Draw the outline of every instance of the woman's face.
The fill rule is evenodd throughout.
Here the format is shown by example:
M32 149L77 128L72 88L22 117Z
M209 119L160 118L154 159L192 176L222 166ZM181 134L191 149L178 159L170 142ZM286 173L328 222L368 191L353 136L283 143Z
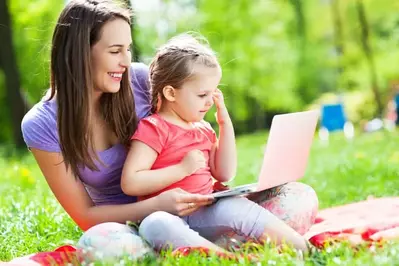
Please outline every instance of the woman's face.
M115 93L119 91L121 85L122 75L127 70L131 62L131 52L130 50L132 41L131 36L131 30L129 24L122 19L118 18L105 23L100 33L100 37L97 43L94 44L91 49L92 72L94 81L94 88L96 92Z

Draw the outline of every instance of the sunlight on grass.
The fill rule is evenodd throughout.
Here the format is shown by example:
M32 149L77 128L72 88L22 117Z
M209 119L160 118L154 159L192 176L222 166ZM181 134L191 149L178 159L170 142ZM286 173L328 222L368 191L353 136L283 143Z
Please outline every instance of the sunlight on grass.
M36 252L53 250L60 245L73 244L80 238L81 231L66 214L50 192L44 179L30 154L6 156L6 151L0 149L1 186L0 217L0 243L7 243L0 245L0 260L7 261L13 258ZM306 174L302 181L312 186L318 194L321 208L328 207L365 199L369 196L396 196L399 185L399 153L396 149L399 137L393 133L380 132L358 136L351 142L347 142L340 133L333 135L328 146L323 145L315 138ZM263 265L323 265L393 265L399 261L399 245L387 244L382 247L376 247L372 249L353 249L341 244L324 250L320 253L305 257L305 261L301 260L291 252L279 253L272 249L263 248L261 253ZM266 132L258 132L251 135L240 137L238 141L239 156L238 175L231 184L237 185L255 181L260 168L267 137ZM161 259L146 259L146 265L174 265L178 263L182 265L232 265L232 261L225 261L215 258L204 258L194 255L177 259L167 255ZM119 262L119 265L126 265L133 262L127 259ZM238 264L249 265L249 261L243 261Z

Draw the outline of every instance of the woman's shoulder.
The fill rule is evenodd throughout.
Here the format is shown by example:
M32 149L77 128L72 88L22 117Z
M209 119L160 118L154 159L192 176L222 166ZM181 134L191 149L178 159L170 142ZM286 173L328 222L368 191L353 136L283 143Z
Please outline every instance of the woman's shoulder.
M41 123L56 123L57 109L56 103L55 99L47 100L44 96L40 101L35 104L25 115L22 121L22 127L25 128L32 125L32 124Z
M130 73L131 79L131 83L135 100L136 112L139 119L146 117L150 113L151 107L151 98L149 89L148 74L149 73L148 66L143 63L138 63L136 62L131 64Z
M25 115L21 123L21 128L22 134L26 144L30 148L35 148L47 151L54 152L60 152L59 144L57 128L57 108L55 99L49 100L42 99L31 108Z
M143 82L147 82L148 81L149 69L147 65L143 63L139 62L133 62L132 64L131 62L130 73L131 77L133 81Z

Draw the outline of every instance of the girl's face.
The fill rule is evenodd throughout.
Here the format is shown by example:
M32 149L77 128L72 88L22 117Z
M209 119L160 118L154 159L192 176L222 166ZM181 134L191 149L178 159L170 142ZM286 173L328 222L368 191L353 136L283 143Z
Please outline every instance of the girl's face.
M192 77L184 83L182 87L174 90L174 100L171 106L175 113L186 122L197 122L203 120L208 111L213 105L213 95L216 91L222 76L222 73L220 67L209 67L199 64L195 64Z
M92 66L91 66L95 91L109 93L115 93L119 91L123 74L129 68L131 61L131 53L130 49L132 41L131 36L131 30L129 24L122 19L118 18L104 24L103 28L101 29L100 38L97 43L92 46L91 51Z

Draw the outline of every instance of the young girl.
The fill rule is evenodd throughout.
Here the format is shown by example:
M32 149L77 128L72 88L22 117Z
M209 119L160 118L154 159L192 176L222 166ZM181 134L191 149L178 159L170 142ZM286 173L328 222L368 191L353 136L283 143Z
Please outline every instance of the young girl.
M237 160L233 125L218 86L221 78L221 68L215 55L208 46L200 44L196 39L185 34L172 39L159 50L150 66L150 84L152 92L153 114L141 120L133 137L130 150L123 169L121 184L124 193L146 199L153 197L166 190L178 187L190 193L209 194L213 189L213 178L222 182L228 181L235 176ZM182 218L192 229L210 241L214 241L221 235L231 230L264 243L269 238L279 243L283 241L301 250L307 250L306 240L290 227L263 207L243 197L221 199L207 208L200 208L195 212ZM217 120L219 127L219 139L209 124L203 120L205 115L215 103L217 111ZM151 243L156 246L154 238L143 235ZM188 209L197 208L195 204L188 203Z

